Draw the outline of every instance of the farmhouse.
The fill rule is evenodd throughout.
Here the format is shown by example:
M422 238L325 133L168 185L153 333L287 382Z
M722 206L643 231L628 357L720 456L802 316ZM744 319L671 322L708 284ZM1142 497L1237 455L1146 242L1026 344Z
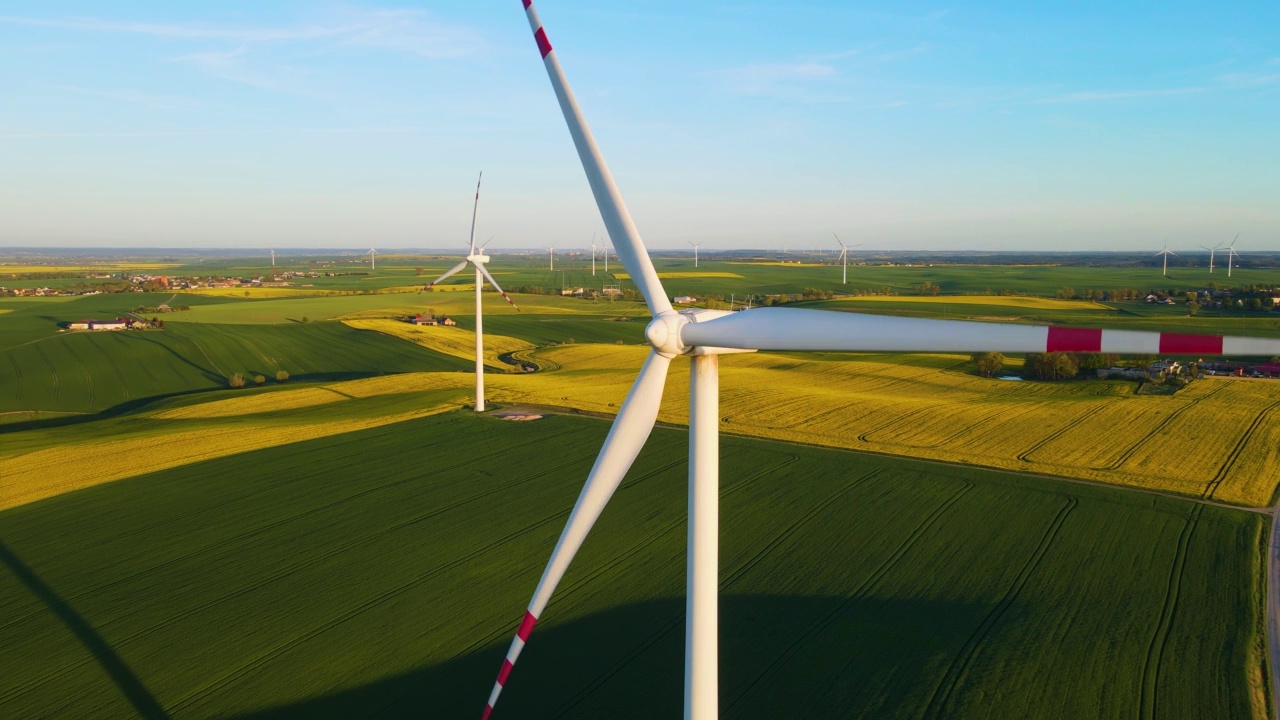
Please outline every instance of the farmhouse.
M691 296L683 295L685 296L675 296L673 299L673 303L678 304L689 304L697 302L697 297Z
M71 330L105 331L122 330L129 328L133 321L129 319L119 318L118 319L105 321L88 319L69 323L67 327Z
M428 315L416 314L408 320L410 323L421 326L456 326L456 321L446 316L436 316Z

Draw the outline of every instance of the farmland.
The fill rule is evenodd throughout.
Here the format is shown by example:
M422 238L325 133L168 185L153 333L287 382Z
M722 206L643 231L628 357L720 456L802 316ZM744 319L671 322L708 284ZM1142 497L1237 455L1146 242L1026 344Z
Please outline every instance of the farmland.
M601 421L556 417L534 423L510 423L449 413L211 459L121 480L1 512L0 577L0 714L286 717L295 714L466 717L482 705L510 635L607 427ZM1260 683L1262 515L1124 491L743 438L725 438L722 485L722 705L726 717L1261 717L1267 707ZM571 569L515 672L498 710L504 717L660 717L679 712L683 633L684 433L659 428ZM1215 682L1201 682L1205 665L1214 667Z

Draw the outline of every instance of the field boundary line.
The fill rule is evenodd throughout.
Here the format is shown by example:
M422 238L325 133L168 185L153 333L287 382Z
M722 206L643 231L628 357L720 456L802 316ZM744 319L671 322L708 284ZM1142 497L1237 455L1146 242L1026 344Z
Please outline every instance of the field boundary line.
M932 695L923 713L924 717L946 717L945 712L957 689L967 674L979 649L1025 587L1043 559L1069 515L1080 503L1075 497L1061 496L1067 501L1059 510L1033 552L1001 599L986 615L963 645L959 655L955 658Z
M1202 511L1202 506L1197 506L1186 520L1180 534L1167 586L1165 599L1157 626L1150 642L1143 670L1139 699L1138 716L1144 720L1151 720L1156 717L1156 694L1159 682L1159 675L1162 658L1167 643L1178 601L1181 582L1186 563L1187 550Z
M961 480L961 486L934 508L863 581L834 608L797 637L789 646L766 666L727 707L726 711L737 705L755 689L765 683L772 677L814 637L847 611L854 602L862 598L866 592L877 585L889 572L919 541L961 498L975 487L969 480Z
M1252 436L1273 411L1280 406L1280 401L1275 401L1260 411L1240 438L1202 494L1203 498L1207 499L1212 497L1226 478L1239 458Z

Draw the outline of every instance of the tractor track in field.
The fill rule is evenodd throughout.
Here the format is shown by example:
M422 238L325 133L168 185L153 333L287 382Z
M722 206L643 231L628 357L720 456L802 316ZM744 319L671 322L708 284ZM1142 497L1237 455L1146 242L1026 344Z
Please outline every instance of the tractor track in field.
M1136 454L1140 448L1184 413L1195 407L1202 401L1211 397L1226 387L1224 384L1200 397L1192 399L1185 405L1170 413L1141 438L1104 469L1111 470L1118 470Z
M561 601L589 583L611 570L617 568L664 536L684 525L687 520L687 510L662 526L652 531L644 538L599 567L571 583L558 586L554 595ZM644 643L642 649L628 655L625 659L606 670L605 675L592 682L570 701L569 707L575 706L588 696L601 683L611 677L669 631L670 622ZM731 496L751 482L788 466L798 461L800 457L790 454L784 461L758 469L749 475L743 476L721 491L720 498ZM678 467L686 461L681 459L645 474L631 483L620 485L619 489L633 485L643 480ZM380 709L390 707L401 700L397 695ZM474 652L477 647L474 643L466 653ZM676 621L676 627L683 618L682 613ZM380 714L376 712L365 717L373 717Z
M92 347L106 358L114 372L124 393L125 402L135 396L129 387L127 377L120 367L115 357L115 354L108 351L99 345L93 343ZM119 336L113 333L113 337ZM142 362L138 364L144 365Z
M1233 448L1213 478L1207 485L1201 496L1204 499L1210 499L1214 495L1233 467L1254 434L1273 411L1280 406L1280 401L1275 401L1260 411Z
M946 710L960 684L969 670L981 646L1018 597L1038 568L1067 518L1079 503L1075 497L1061 496L1067 501L1059 510L1029 558L999 602L991 609L974 630L948 668L941 681L932 694L923 714L927 718L946 718Z
M975 487L971 481L963 480L959 488L930 511L924 518L872 572L847 595L845 599L801 634L746 685L745 689L726 706L726 712L743 701L755 688L762 687L786 665L807 643L832 624L868 591L876 586L919 541L961 498Z
M686 612L679 612L630 652L606 669L563 705L555 711L552 717L565 717L599 688L641 656L651 647L684 624ZM822 501L781 533L788 537L831 504L872 478L883 474L885 470L875 470L857 477ZM731 582L739 578L782 543L778 540L744 561L723 580L717 584L719 593ZM721 494L722 497L758 478L771 474L799 460L798 456L791 456L781 464L761 469L749 476L743 478ZM683 525L687 518L687 510L674 523L675 527Z
M80 354L76 352L70 343L65 343L64 346L68 352L79 364L86 381L87 393L87 399L89 406L93 405L95 396L93 379L88 367L84 362Z
M149 380L151 384L153 391L160 392L160 386L158 381L154 374L151 370L148 362L137 362L136 366L140 368ZM127 346L130 341L126 340L124 335L118 334L112 334L112 336L118 344Z
M168 707L171 713L177 714L206 698L217 690L246 676L264 665L315 638L374 608L398 597L454 569L464 566L473 560L559 519L568 517L571 509L563 509L532 522L412 579L366 600L335 617L298 635L277 644L248 662L206 683L198 689L171 703Z
M1097 415L1107 405L1098 403L1098 406L1083 412L1078 418L1048 434L1017 455L1018 459L1024 462L1037 462L1032 459L1032 455L1043 447L1068 433L1072 429Z
M369 534L351 540L301 564L296 564L286 572L276 573L253 584L215 598L119 639L116 644L121 646L150 634L184 618L263 587L344 552L371 539L380 537L496 493L504 492L517 485L533 481L549 473L542 473L536 476L514 481L478 494L466 497ZM236 547L224 545L209 546L91 590L82 592L67 600L72 600L147 574L156 570L211 551L215 552L212 559L218 559L237 552ZM236 546L245 539L262 533L297 519L344 503L380 490L421 479L416 477L380 486L297 514L254 530L236 538ZM94 658L87 658L64 667L58 672L33 681L0 697L0 701L7 701L46 681L60 677L90 662ZM529 526L506 538L516 537L544 524L545 520ZM570 461L547 471L552 474L573 465L575 461ZM434 574L446 571L460 563L454 562ZM418 583L431 578L424 576L413 582ZM467 460L445 470L465 465ZM472 558L477 553L472 553L463 560ZM532 444L537 441L529 441L520 446ZM567 510L557 515L567 515Z
M257 528L236 537L236 543L272 530L318 512L322 512L353 500L407 483L419 481L421 477L412 477L377 486L294 514L287 517ZM220 545L210 545L125 576L118 577L105 584L82 590L66 597L69 602L145 576L154 572L209 552L215 552L211 559L216 559L235 551L230 548L218 554L216 549L229 545L225 543ZM99 545L108 543L134 535L145 533L162 526L187 519L224 506L241 502L255 495L277 489L269 487L236 498L167 518L163 521L139 528L134 528L101 541ZM497 492L503 492L530 479L525 479L506 483L492 490L455 501L444 509L450 509ZM510 446L513 451L567 434L566 431L542 438ZM81 552L83 547L48 558L42 562L54 562ZM437 472L447 472L466 465L469 461L460 461ZM575 461L569 461L551 468L550 472L560 471L573 465ZM5 622L0 628L5 628L24 621L25 616Z
M11 351L5 351L15 372L15 402L20 402L22 398L22 374L20 366L16 358Z
M937 409L941 405L932 405L921 407L901 415L898 415L891 420L881 424L874 428L859 434L857 438L860 442L867 443L871 443L875 441L869 440L869 436L886 429L894 425L909 421L919 415L927 413Z
M967 434L971 434L986 425L999 421L1006 421L1018 418L1031 413L1047 404L1043 401L1025 403L1025 407L1011 413L1007 412L992 412L978 421L963 428L944 439L931 445L918 446L923 448L936 449L941 448L958 440ZM903 445L902 447L915 447Z
M36 344L37 353L41 358L50 372L52 391L52 402L56 403L59 397L60 391L60 385L58 375L56 369L42 348Z
M1196 506L1185 522L1180 534L1164 602L1156 629L1149 646L1141 680L1141 690L1139 698L1138 717L1142 720L1151 720L1156 717L1157 695L1162 657L1170 635L1173 618L1176 611L1182 579L1186 564L1187 550L1202 511L1202 506Z

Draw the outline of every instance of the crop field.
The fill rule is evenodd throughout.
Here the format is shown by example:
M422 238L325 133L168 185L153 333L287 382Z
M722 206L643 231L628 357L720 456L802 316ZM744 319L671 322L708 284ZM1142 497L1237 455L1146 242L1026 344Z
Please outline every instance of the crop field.
M966 356L808 355L801 357L759 353L726 357L722 361L721 430L730 433L1125 485L1249 506L1269 506L1280 481L1274 472L1256 472L1277 454L1274 439L1280 431L1280 382L1216 377L1200 380L1171 396L1134 395L1132 382L1112 381L1057 383L1011 382L974 376ZM493 401L569 406L595 412L616 413L648 350L640 346L574 346L541 349L538 354L566 370L527 377L494 377L488 384ZM678 358L667 384L661 419L674 425L687 423L687 366Z
M375 319L371 320L345 320L344 324L355 329L379 332L417 344L439 353L474 362L476 354L476 335L474 331L459 327L435 326L419 326L397 320ZM484 338L485 365L496 369L505 370L513 367L499 360L500 355L534 348L532 344L526 341L494 333L485 333Z
M203 460L0 511L0 716L468 717L482 708L509 639L608 426L603 421L555 416L533 423L507 423L459 411ZM1261 683L1262 515L1099 487L728 436L722 464L721 696L724 717L957 718L1262 718L1268 709ZM681 703L685 519L685 432L659 427L571 568L509 681L495 717L670 717Z
M63 333L19 344L0 352L0 412L24 411L95 412L148 398L226 386L232 373L242 373L249 383L259 373L274 383L275 373L283 369L295 380L365 376L378 373L467 369L468 363L380 333L351 328L339 323L298 323L274 326L169 323L165 330Z

